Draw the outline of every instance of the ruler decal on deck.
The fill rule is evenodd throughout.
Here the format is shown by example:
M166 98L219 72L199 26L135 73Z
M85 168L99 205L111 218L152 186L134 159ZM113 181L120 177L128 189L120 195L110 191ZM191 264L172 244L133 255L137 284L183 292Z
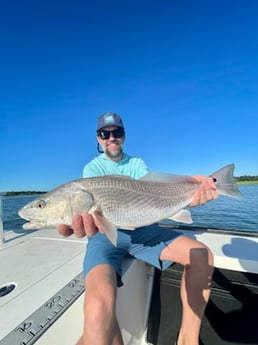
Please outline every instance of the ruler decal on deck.
M72 280L40 307L21 323L16 327L6 336L0 341L0 345L33 345L36 341L75 301L84 291L84 278L82 272Z

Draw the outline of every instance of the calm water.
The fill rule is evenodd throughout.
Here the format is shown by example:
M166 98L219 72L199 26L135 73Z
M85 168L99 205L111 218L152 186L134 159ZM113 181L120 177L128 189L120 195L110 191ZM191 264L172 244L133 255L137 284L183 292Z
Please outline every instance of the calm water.
M223 229L246 230L258 232L258 185L241 185L239 188L244 197L244 200L237 200L226 197L222 197L203 206L191 208L192 216L195 226ZM14 230L17 232L24 232L22 225L26 222L18 216L17 212L20 207L37 197L37 195L27 196L3 197L3 212L4 230Z
M22 226L25 222L25 220L21 219L17 213L19 209L27 203L38 197L38 195L31 195L27 196L19 196L7 197L3 197L2 201L3 211L3 226L5 230L13 230L17 232L24 232Z
M203 206L192 208L192 217L194 221L194 225L223 229L246 230L258 232L258 184L251 185L243 185L238 188L244 197L242 200L234 199L222 196L218 199Z

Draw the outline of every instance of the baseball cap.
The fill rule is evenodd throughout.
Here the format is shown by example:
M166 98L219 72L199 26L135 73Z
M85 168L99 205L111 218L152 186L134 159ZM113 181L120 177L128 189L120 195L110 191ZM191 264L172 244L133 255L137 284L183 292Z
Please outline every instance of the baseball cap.
M116 126L122 128L124 128L123 122L121 118L118 114L111 112L106 112L98 117L97 122L97 131L98 131L102 128L108 126Z

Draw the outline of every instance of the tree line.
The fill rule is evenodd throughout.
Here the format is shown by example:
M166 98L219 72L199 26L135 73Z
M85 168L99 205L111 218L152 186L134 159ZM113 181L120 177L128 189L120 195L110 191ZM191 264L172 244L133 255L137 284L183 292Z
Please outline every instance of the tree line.
M0 193L1 195L8 196L24 195L42 194L47 192L41 191L10 191L8 192Z
M236 177L235 176L235 180L238 182L239 180L239 182L246 181L258 181L258 176L243 175L244 176Z
M8 196L24 195L41 194L46 193L46 191L10 191L8 192L0 193L1 195ZM257 182L258 180L258 175L254 176L248 175L242 175L244 176L234 177L234 178L236 182L253 182L251 181Z

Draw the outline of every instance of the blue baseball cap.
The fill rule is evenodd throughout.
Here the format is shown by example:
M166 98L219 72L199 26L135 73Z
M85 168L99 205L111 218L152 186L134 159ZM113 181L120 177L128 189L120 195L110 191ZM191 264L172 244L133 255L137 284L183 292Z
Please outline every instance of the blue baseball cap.
M123 122L121 118L118 114L111 112L106 112L98 117L97 122L97 131L98 131L104 127L109 126L114 126L122 128L124 128Z

